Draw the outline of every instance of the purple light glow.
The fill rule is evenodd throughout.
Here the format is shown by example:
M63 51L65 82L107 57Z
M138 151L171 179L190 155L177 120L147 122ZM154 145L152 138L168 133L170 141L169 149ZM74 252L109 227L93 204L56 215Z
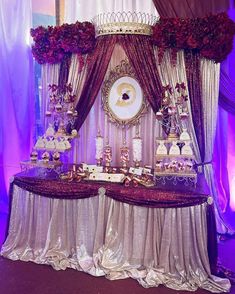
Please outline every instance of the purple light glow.
M0 184L1 198L0 197L1 210L6 210L8 200L7 196L7 192L9 184L9 180L14 174L20 170L19 164L21 160L28 159L32 143L32 134L34 127L34 77L31 50L27 43L27 39L30 30L32 13L31 9L30 0L21 1L13 0L1 2L0 7L1 12L0 17L0 75L0 91L1 95L0 114L0 170L1 180Z
M229 180L230 188L230 207L234 212L235 210L235 127L234 129L235 123L235 115L229 114L228 115L228 139L227 143L228 143L227 149L228 147L227 154L227 164ZM229 56L228 56L226 64L226 69L229 76L231 80L235 83L235 41L234 39L233 46L233 50ZM230 7L231 7L228 12L228 13L230 17L234 22L235 20L235 11L233 1L230 0Z
M228 117L228 160L227 167L229 172L230 192L230 207L234 212L235 210L235 132L234 128L235 124L235 116L231 114L229 114Z

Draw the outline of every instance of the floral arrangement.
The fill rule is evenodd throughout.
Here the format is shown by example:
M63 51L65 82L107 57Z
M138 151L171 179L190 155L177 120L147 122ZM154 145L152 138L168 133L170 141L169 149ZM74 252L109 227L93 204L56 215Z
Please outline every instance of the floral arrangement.
M65 58L71 55L72 53L83 54L91 52L94 48L95 44L95 29L93 24L89 22L77 22L74 24L64 24L60 26L56 26L54 27L50 26L46 27L40 26L34 29L31 29L31 36L33 37L34 43L32 47L32 52L34 57L40 65L41 64L48 63L52 64L61 62Z
M186 49L192 50L195 52L199 52L200 56L209 59L213 60L216 62L221 62L225 59L232 49L233 43L233 37L235 33L235 23L228 17L227 13L222 13L215 15L211 15L201 18L188 19L178 18L160 18L160 21L153 27L153 42L159 49L158 51L160 62L166 49L171 49L174 57L179 50Z
M232 49L233 43L233 37L235 33L235 23L228 17L227 13L221 13L216 15L211 15L201 18L188 19L178 18L160 18L160 20L153 28L152 40L154 45L158 46L159 60L161 60L166 49L171 49L175 58L178 50L192 50L199 53L201 57L213 60L218 63L225 59ZM96 41L95 34L95 28L93 24L89 22L77 22L74 24L65 24L53 27L52 26L44 27L40 26L30 31L34 41L32 48L33 57L41 64L48 63L52 64L61 62L73 53L82 54L89 53L94 49Z

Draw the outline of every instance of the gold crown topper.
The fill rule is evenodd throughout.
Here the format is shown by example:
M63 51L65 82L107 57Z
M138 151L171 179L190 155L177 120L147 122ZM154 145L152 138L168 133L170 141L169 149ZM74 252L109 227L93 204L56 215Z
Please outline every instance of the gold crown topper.
M96 30L96 36L115 34L131 34L148 35L152 35L152 26L158 21L157 17L148 13L124 12L120 12L114 13L105 13L97 15L93 20Z

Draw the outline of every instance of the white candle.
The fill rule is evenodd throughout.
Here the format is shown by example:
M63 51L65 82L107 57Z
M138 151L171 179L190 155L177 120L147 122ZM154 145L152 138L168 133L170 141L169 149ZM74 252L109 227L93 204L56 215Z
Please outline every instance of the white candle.
M101 136L97 136L96 139L96 160L99 160L103 158L103 137Z
M138 137L134 137L136 138L133 138L133 161L136 162L136 161L140 162L142 159L142 139Z

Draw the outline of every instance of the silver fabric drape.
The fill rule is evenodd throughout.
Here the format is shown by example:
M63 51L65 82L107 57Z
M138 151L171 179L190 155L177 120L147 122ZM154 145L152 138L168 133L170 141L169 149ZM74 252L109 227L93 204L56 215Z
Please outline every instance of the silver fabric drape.
M205 141L205 162L208 163L204 165L204 173L212 195L215 200L216 205L215 207L217 230L220 233L230 233L228 228L219 213L220 210L218 200L218 196L216 184L212 162L213 157L214 143L215 138L217 117L218 107L219 85L220 71L220 63L217 64L210 60L205 59L201 59L200 64L200 71L202 87L203 114L204 119Z
M14 190L9 233L8 237L1 250L1 255L14 260L32 261L39 264L47 264L58 270L71 268L89 273L95 276L105 275L108 279L120 279L130 277L135 278L143 287L156 287L161 284L173 289L194 291L199 287L214 292L225 292L230 290L230 281L211 275L207 251L207 243L206 204L182 208L150 208L131 205L116 201L105 196L105 189L101 187L95 197L75 200L65 200L51 199L30 193L14 185Z

